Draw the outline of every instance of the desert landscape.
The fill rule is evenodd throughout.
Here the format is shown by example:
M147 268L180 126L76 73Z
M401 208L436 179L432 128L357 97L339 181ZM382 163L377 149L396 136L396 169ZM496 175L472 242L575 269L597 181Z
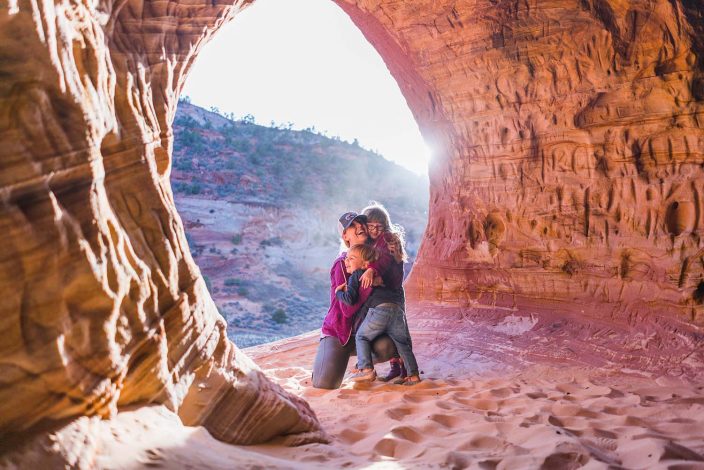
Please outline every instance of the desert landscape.
M385 160L379 155L355 145L311 132L260 126L250 122L229 119L186 102L180 102L174 124L174 168L171 176L176 206L182 219L190 249L221 315L228 321L228 337L241 347L247 347L307 332L320 327L329 305L329 269L341 249L336 219L349 210L359 211L372 201L382 201L392 214L394 221L404 227L409 257L404 269L410 273L427 221L427 179Z
M318 331L244 349L235 343L209 288L244 287L207 284L176 203L173 189L196 192L174 155L174 127L181 90L195 59L219 28L254 1L61 1L7 2L0 4L0 228L5 237L0 256L0 464L3 468L330 468L703 468L704 274L702 209L704 198L704 9L695 0L609 0L335 1L379 53L400 88L426 141L436 150L429 168L427 224L405 285L409 322L424 381L413 388L382 384L322 391L308 386ZM234 233L216 243L212 255L236 248ZM274 171L275 154L261 160L267 176ZM183 211L204 212L200 201L184 202ZM206 210L214 216L229 201L222 200ZM278 240L259 251L275 257Z

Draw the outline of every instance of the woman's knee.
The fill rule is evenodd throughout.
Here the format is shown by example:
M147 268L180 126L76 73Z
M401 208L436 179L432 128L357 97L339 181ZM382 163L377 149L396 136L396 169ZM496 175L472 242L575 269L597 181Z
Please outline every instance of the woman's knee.
M342 381L349 357L349 353L345 347L341 345L337 338L330 337L326 337L320 340L313 368L312 379L312 383L315 388L331 389L335 389L339 387Z

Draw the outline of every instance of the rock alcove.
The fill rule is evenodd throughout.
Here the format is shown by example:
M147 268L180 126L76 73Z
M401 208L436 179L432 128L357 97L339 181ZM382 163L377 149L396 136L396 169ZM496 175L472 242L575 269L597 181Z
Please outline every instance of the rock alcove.
M702 208L704 188L704 78L702 74L704 20L699 3L691 0L428 1L337 1L379 52L399 85L426 139L439 151L430 169L431 197L428 228L407 291L420 344L441 336L456 347L493 353L491 325L509 314L530 317L532 328L500 353L514 361L534 357L694 375L700 374L703 314ZM223 23L231 19L250 2L107 1L5 2L0 8L2 47L0 101L1 194L0 227L5 237L0 257L0 322L0 436L24 434L82 415L110 416L123 407L157 403L176 410L185 424L202 424L218 439L235 443L263 442L281 435L290 445L326 439L307 403L268 381L255 365L226 338L224 326L189 252L169 184L173 116L181 87L198 52Z

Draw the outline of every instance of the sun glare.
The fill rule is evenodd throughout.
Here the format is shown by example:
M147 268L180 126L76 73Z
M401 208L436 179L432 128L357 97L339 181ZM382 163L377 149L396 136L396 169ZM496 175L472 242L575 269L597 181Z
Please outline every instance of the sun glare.
M252 114L258 124L291 124L294 129L311 129L352 142L357 139L361 145L419 174L426 174L430 152L399 88L379 55L345 13L330 0L308 0L304 2L291 2L287 0L259 0L222 29L202 51L188 79L183 92L193 103L208 109L216 108L223 113L232 113L237 117Z

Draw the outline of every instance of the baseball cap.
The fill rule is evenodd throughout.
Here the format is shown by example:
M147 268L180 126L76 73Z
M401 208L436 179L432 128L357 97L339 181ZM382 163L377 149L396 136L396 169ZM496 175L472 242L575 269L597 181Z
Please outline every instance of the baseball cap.
M367 217L362 214L358 214L355 212L346 212L339 218L339 222L338 229L341 235L355 220L365 224L367 223Z

